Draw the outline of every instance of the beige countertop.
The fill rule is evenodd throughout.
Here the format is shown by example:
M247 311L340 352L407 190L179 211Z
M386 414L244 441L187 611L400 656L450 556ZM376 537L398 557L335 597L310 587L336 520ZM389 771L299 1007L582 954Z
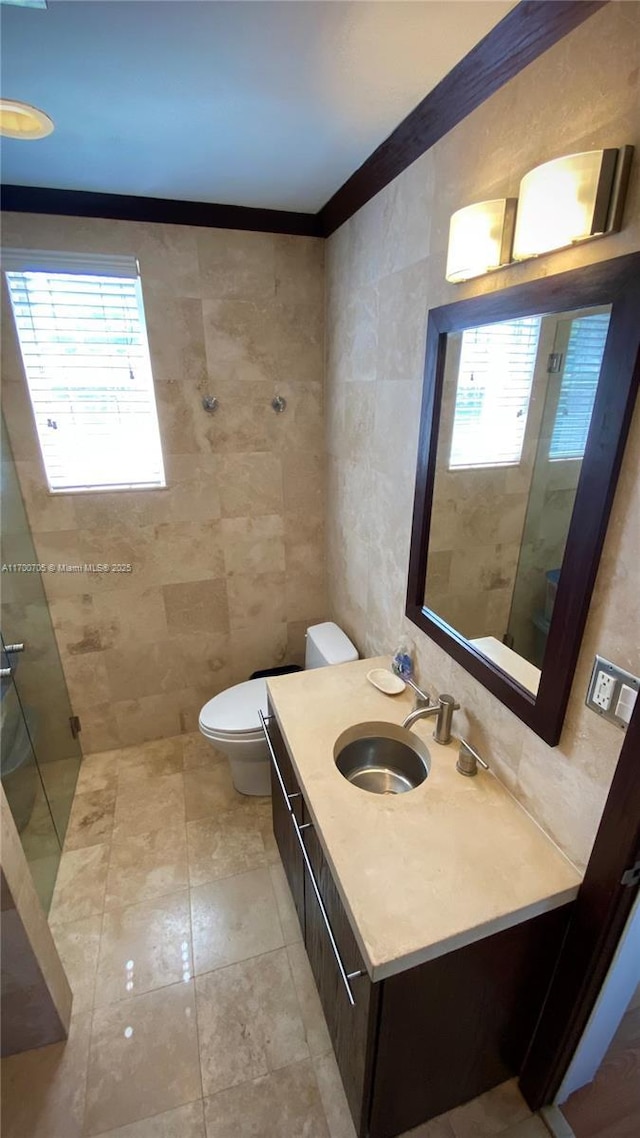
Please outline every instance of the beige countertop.
M371 667L389 667L389 656L268 679L272 705L371 979L380 980L562 905L577 896L581 875L494 775L481 770L474 779L456 773L457 739L445 747L433 741L434 718L420 720L411 728L429 745L431 770L426 781L406 795L375 795L351 785L334 766L334 741L348 727L361 722L383 720L400 724L414 703L411 690L390 698L377 690L365 679Z

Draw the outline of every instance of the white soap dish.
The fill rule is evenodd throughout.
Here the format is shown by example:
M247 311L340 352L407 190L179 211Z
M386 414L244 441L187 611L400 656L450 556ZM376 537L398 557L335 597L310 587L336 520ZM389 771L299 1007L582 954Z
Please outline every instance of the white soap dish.
M406 687L405 682L398 676L386 669L382 668L377 668L368 672L366 678L372 685L385 694L390 695L400 694Z

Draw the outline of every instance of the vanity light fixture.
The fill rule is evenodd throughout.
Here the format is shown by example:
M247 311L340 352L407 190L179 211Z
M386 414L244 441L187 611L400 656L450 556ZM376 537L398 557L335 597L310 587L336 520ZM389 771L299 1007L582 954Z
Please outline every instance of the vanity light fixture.
M520 184L513 253L514 260L520 261L620 230L633 147L625 146L620 149L602 149L565 156L542 164L525 175Z
M458 210L451 216L446 271L446 279L450 282L461 282L496 269L510 263L514 226L516 200L503 198L476 203Z
M2 98L0 102L0 135L11 138L22 140L34 140L44 138L53 132L54 124L51 118L43 111L28 103Z

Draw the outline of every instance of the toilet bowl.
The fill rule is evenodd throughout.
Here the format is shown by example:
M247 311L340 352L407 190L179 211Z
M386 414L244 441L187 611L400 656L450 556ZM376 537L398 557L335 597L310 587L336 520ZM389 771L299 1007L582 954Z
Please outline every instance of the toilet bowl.
M270 777L268 755L259 716L259 711L267 716L267 692L265 679L253 679L227 689L207 702L201 710L199 718L199 728L202 734L219 750L226 754L229 759L234 786L242 793L250 795L268 795L270 791Z
M229 760L233 782L236 789L246 795L270 795L270 776L269 753L262 729L259 714L267 715L267 688L265 679L261 678L240 683L216 695L202 707L199 718L199 729L212 745L226 755ZM308 628L306 636L305 669L358 660L357 650L342 630L331 621Z

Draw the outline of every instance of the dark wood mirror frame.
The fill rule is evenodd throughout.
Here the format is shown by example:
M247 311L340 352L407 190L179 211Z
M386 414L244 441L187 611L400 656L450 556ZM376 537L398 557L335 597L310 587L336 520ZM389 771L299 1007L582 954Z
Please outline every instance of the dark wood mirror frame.
M558 744L582 638L640 378L640 252L436 308L429 313L406 609L406 616L550 745ZM545 653L539 689L536 697L476 649L424 603L427 560L447 335L491 322L529 315L546 314L611 303L611 315L598 388L569 531Z

